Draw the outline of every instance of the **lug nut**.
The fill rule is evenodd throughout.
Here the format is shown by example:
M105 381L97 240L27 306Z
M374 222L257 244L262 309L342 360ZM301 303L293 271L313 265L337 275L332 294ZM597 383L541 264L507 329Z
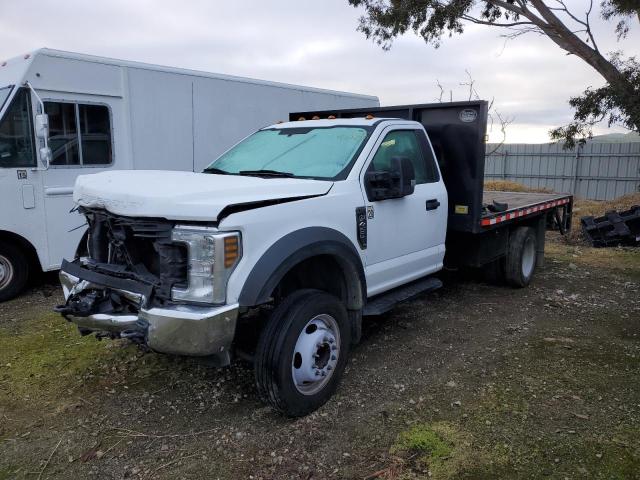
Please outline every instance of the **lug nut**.
M321 372L319 371L321 370L316 370L315 373L316 376L319 376Z
M331 365L327 365L326 370L330 371L331 369L332 371L332 367Z
M337 359L336 355L332 355L331 358L331 360L335 361Z
M335 351L336 349L337 351L337 347L336 345L332 345L331 350Z

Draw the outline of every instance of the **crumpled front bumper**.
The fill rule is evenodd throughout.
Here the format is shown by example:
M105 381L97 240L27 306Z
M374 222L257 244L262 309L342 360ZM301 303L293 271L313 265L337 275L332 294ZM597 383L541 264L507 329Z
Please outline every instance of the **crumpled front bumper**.
M109 312L78 312L64 306L59 309L66 319L74 323L84 332L104 333L117 337L139 339L155 352L191 356L215 356L221 366L231 363L230 349L234 337L238 312L238 304L211 307L191 305L174 305L161 308L157 307L145 308L146 299L143 294L95 282L91 272L81 268L74 264L64 263L59 275L68 307L70 298L76 298L86 292L107 290L123 297L126 301L139 307L137 313L120 314ZM65 264L72 266L67 268L74 272L65 271Z

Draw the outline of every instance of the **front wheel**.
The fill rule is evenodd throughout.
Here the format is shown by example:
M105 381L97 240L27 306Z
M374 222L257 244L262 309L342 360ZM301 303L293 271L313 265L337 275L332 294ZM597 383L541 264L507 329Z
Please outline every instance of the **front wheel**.
M257 389L260 399L289 416L296 417L309 414L324 404L335 392L347 362L349 346L351 341L348 317L345 307L335 296L318 290L307 289L295 292L288 297L275 309L259 339L255 359L255 373Z
M23 251L14 245L0 240L0 302L6 301L18 295L22 290L26 284L29 276L29 263Z

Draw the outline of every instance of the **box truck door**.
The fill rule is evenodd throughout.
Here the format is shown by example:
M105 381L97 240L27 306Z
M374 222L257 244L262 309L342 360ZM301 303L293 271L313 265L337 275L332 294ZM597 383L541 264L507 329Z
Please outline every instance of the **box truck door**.
M63 258L72 258L85 230L85 220L80 214L72 211L74 206L72 195L75 182L78 175L96 173L112 166L114 159L113 149L111 107L107 104L78 102L69 100L59 101L44 101L45 111L49 117L49 145L52 151L52 158L49 169L44 174L44 191L48 240L51 260L50 269L58 268Z
M28 90L23 88L13 92L9 88L0 90L0 109L3 103L6 107L0 122L0 230L18 235L31 243L36 249L41 260L46 257L46 248L41 190L41 172L36 170L36 151L33 127L33 114L31 100Z

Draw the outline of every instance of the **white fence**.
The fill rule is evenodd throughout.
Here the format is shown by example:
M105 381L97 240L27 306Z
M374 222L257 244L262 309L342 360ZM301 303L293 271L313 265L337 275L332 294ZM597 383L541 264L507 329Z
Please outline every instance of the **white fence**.
M515 181L534 188L548 188L556 192L570 193L583 198L602 200L613 199L628 193L640 191L640 142L635 143L589 143L574 150L562 151L562 146L557 144L505 144L496 149L496 144L486 144L485 179L490 180L504 180Z

